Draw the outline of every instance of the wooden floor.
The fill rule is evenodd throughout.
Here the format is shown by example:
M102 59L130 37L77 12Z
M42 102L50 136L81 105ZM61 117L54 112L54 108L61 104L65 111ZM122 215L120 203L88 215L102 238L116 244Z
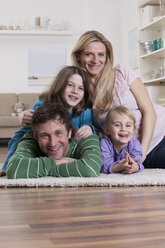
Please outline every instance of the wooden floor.
M0 188L0 248L95 248L165 248L165 187L133 187L123 188L89 187L87 188Z
M0 222L0 248L7 248L67 248L126 248L130 247L137 248L165 248L165 237L164 233L165 227L165 187L161 187L105 188L88 188L22 188L0 189L0 211L1 215Z

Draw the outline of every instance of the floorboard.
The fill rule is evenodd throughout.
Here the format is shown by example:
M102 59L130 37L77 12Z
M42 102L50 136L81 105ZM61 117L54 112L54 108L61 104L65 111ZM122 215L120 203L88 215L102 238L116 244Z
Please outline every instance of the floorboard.
M99 248L105 247L117 248L140 247L147 248L164 247L165 241L164 231L165 227L165 187L133 187L123 188L90 187L86 188L12 188L0 189L0 197L1 201L0 208L1 215L0 228L0 248L20 248L24 247L39 248L46 248L59 247L68 248L73 247L80 248L84 247Z

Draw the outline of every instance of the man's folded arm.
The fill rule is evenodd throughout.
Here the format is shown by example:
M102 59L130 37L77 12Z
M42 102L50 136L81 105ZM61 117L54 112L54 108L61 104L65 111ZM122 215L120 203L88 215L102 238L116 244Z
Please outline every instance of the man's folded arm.
M80 141L76 144L73 143L78 141L73 140L71 146L71 157L76 159L75 161L58 165L57 166L53 158L44 156L40 151L37 141L31 136L28 133L22 140L19 145L15 153L11 158L8 163L7 168L7 178L13 179L22 178L34 178L50 176L59 177L67 177L71 176L78 177L95 177L99 175L102 162L101 152L99 146L99 139L97 135L92 135Z

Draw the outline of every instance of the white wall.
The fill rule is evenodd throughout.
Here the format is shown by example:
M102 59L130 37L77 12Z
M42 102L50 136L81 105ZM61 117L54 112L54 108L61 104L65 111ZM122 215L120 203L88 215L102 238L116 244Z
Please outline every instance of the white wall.
M126 0L122 1L122 0L120 1L121 13L121 41L122 47L121 45L122 55L122 59L123 63L129 64L129 48L128 35L128 31L135 28L137 26L136 5L137 4L135 0Z
M70 53L75 43L80 35L87 30L95 29L103 33L113 44L115 57L115 63L128 63L128 49L127 44L128 30L136 25L136 1L128 0L67 0L0 0L0 24L6 22L7 23L10 18L23 17L21 18L30 17L45 16L63 18L65 29L72 31L73 35L64 37L42 36L0 36L0 92L40 92L44 90L46 86L29 86L27 78L28 74L27 67L28 60L27 55L27 48L30 46L48 46L67 47L67 63L70 64Z
M122 0L115 0L117 1L111 0L103 0L101 1L89 0L88 10L88 24L90 28L91 29L95 29L103 33L111 42L113 46L114 52L114 63L121 63L122 61L121 39L121 13L120 9Z

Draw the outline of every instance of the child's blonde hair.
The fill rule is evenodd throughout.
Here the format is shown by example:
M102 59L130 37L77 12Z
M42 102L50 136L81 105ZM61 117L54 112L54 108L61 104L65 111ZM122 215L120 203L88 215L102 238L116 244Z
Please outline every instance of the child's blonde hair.
M130 109L127 108L121 105L120 106L116 106L110 109L110 110L107 114L104 124L104 130L107 130L108 127L110 122L111 122L112 117L114 113L118 113L119 114L128 116L131 120L132 118L132 120L134 124L134 128L136 129L136 120L133 114Z

